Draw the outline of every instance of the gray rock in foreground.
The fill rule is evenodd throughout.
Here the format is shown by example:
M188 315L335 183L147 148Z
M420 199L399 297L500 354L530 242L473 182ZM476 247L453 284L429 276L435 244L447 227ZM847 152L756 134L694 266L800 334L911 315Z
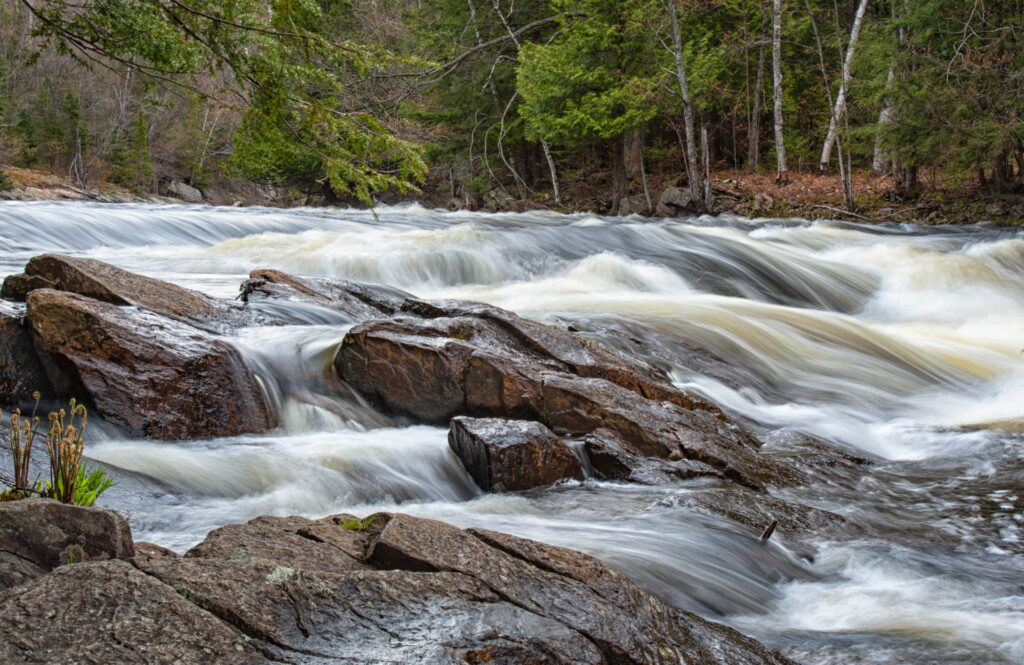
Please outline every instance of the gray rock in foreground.
M483 529L462 530L442 522L380 512L363 521L345 514L321 519L262 517L245 524L222 527L182 557L137 556L129 562L111 561L65 565L34 581L0 592L0 663L262 663L266 662L371 664L384 663L545 665L595 664L785 665L791 662L736 632L665 604L595 558L574 551Z

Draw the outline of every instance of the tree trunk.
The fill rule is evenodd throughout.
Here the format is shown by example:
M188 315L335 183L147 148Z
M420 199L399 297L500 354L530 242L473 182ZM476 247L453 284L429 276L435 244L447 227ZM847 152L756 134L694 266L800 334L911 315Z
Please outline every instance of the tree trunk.
M643 136L641 132L640 156L639 163L644 192L646 203L646 213L649 214L653 212L653 206L648 183L644 161Z
M856 13L851 30L849 44L847 48L843 65L839 92L831 115L829 128L819 164L819 173L827 170L830 159L831 151L835 143L840 123L846 111L848 86L851 66L855 51L856 43L863 23L863 19L869 0L861 0Z
M694 130L692 107L682 55L683 48L680 28L674 0L667 0L666 4L671 22L673 37L673 53L675 61L677 78L683 103L688 176L691 199L695 201L700 200L701 196L700 185L700 177L697 164L697 148Z
M892 123L894 118L894 109L891 97L887 96L879 115L878 124L879 131L876 133L873 158L873 172L875 176L880 176L884 175L888 169L888 151L884 150L882 146L881 133L882 128ZM888 72L886 86L887 90L891 90L895 74L894 67L890 65Z
M555 203L560 204L561 202L558 179L555 164L548 145L546 141L541 140L542 149L549 167Z
M703 201L705 210L710 213L712 208L712 194L710 174L710 149L707 130L706 126L702 126L701 146L702 150L703 174Z
M615 141L615 153L613 169L613 186L611 215L617 215L619 211L621 201L625 193L625 137L620 135Z
M774 0L773 5L773 75L774 97L774 126L777 160L777 182L786 180L787 169L783 132L784 127L781 61L781 0Z
M769 16L768 11L763 11L762 29L759 50L758 67L748 131L748 156L747 169L748 173L755 173L759 164L761 98L763 85L766 49L765 48L768 36Z

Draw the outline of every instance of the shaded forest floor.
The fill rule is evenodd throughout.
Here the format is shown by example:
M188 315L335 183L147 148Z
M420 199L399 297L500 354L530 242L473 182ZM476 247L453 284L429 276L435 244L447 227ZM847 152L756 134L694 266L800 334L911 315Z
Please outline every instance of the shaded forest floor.
M975 180L927 174L922 179L922 191L913 195L895 196L891 178L860 172L854 174L855 210L845 209L838 176L792 172L785 184L776 184L774 174L751 174L725 169L711 173L716 194L728 201L732 213L752 217L795 217L807 219L838 219L867 222L911 222L925 224L966 224L984 221L1005 225L1024 224L1024 193L998 194L980 191ZM171 196L141 195L119 186L104 182L91 183L87 188L79 186L70 178L38 170L10 167L2 167L14 189L0 193L0 200L81 200L85 201L170 203L181 202ZM557 207L544 192L531 193L529 201L508 200L491 204L489 208L515 211L533 207L548 207L566 212L592 212L607 214L610 208L611 175L606 171L567 171L562 174L563 202ZM453 207L447 183L428 182L420 196L412 196L428 207ZM273 205L284 207L318 202L290 193L277 200L235 194L238 205ZM685 176L655 174L648 176L648 187L653 207L666 187L686 187ZM646 208L641 180L635 178L629 189L635 208ZM474 201L476 208L487 208L481 201Z

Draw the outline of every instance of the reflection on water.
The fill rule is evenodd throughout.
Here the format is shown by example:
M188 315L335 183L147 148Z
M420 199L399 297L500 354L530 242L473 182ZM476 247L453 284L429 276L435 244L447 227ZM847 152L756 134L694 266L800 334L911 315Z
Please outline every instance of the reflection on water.
M448 449L445 430L391 421L330 380L332 356L352 321L323 308L295 303L263 303L295 325L242 331L230 339L257 374L282 424L270 435L178 444L128 440L97 426L88 454L117 470L122 483L105 497L107 504L127 511L137 537L184 551L217 526L266 514L321 514L397 510L466 525L484 526L592 552L672 602L728 622L806 663L1011 663L1024 661L1024 260L1021 234L979 227L929 228L730 218L678 220L606 219L590 215L442 213L412 206L378 209L379 222L366 211L249 209L44 203L0 206L0 275L18 271L29 257L45 251L71 252L101 259L220 297L233 297L249 270L263 267L384 284L422 296L482 300L580 333L662 367L680 387L706 395L759 431L769 455L817 472L818 483L786 491L783 496L842 514L849 532L817 536L813 564L737 524L662 501L703 486L693 481L662 488L585 481L522 494L483 495ZM809 465L808 436L873 460L870 465L817 469Z

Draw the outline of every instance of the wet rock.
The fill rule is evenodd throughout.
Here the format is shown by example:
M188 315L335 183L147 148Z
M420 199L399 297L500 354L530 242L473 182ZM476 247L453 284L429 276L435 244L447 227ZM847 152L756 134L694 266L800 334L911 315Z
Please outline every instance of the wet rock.
M129 524L118 513L98 508L69 505L48 499L31 498L0 502L0 588L7 588L66 564L86 561L129 558L135 555Z
M181 556L170 549L157 544L144 541L135 541L134 546L136 556L154 559L173 558Z
M360 560L366 535L361 530L345 529L338 525L353 517L341 515L315 521L300 517L282 517L262 516L243 524L228 525L210 532L204 541L186 553L185 557L229 560L239 562L262 561L277 565L301 568L308 571L334 572L363 567Z
M848 529L848 522L840 515L792 501L735 487L718 487L687 490L657 502L659 507L678 507L721 516L749 528L752 535L761 533L773 522L779 523L771 538L782 542L802 556L812 558L814 550L805 543L806 539Z
M365 561L380 568L438 573L457 573L479 581L507 602L538 616L555 620L587 637L600 651L606 663L784 663L788 661L732 631L671 607L644 592L594 558L587 555L511 536L479 530L463 531L444 523L391 514L370 540Z
M30 292L27 303L29 325L51 379L56 382L67 376L67 391L86 399L103 418L130 434L170 440L205 438L268 431L274 424L258 383L231 346L196 328L138 308L120 307L79 295L45 289Z
M620 437L616 432L601 428L584 437L582 441L583 449L596 477L603 480L616 480L648 485L660 485L683 479L689 479L701 476L723 477L721 471L703 462L684 458L681 453L671 453L668 459L638 455L631 450L631 446Z
M4 298L20 302L24 302L25 298L30 291L40 288L55 288L55 283L45 277L38 275L29 275L25 273L7 275L0 287L0 298Z
M634 214L643 215L647 214L651 211L646 197L642 194L621 198L619 206L619 216L626 216Z
M542 204L526 199L521 199L508 202L504 207L504 210L517 213L523 213L531 211L545 210L549 209Z
M583 479L583 473L579 458L570 448L545 426L537 422L457 417L452 419L448 437L449 444L479 487L487 491L519 491L549 485L565 479Z
M31 333L23 322L24 308L11 306L0 301L0 406L13 405L30 401L33 392L38 391L44 396L52 396L52 390L44 368L37 355L33 346Z
M68 565L29 584L0 593L0 662L23 665L62 663L110 663L148 665L177 665L183 663L210 665L253 665L268 661L248 647L246 638L237 630L187 600L174 589L141 572L123 560Z
M320 278L300 278L272 269L253 270L248 280L241 285L241 297L244 302L251 303L279 300L294 300L313 303L343 313L355 321L361 321L389 316L399 312L403 304L412 296L404 292L386 287L371 287L343 280Z
M24 274L51 282L56 290L74 293L115 305L128 305L142 307L165 316L195 324L203 324L220 321L226 323L241 316L239 309L170 283L136 274L97 260L59 255L48 254L33 257L26 266Z
M427 318L398 317L356 325L345 338L334 362L338 375L364 396L387 411L431 423L442 423L457 415L537 420L558 433L581 435L602 428L613 430L635 455L666 459L674 455L709 465L729 479L752 487L797 481L798 474L757 455L758 441L733 424L709 403L672 387L654 369L640 362L629 363L586 339L552 327L528 321L500 309L473 303L431 303L411 300L402 305L403 312Z

